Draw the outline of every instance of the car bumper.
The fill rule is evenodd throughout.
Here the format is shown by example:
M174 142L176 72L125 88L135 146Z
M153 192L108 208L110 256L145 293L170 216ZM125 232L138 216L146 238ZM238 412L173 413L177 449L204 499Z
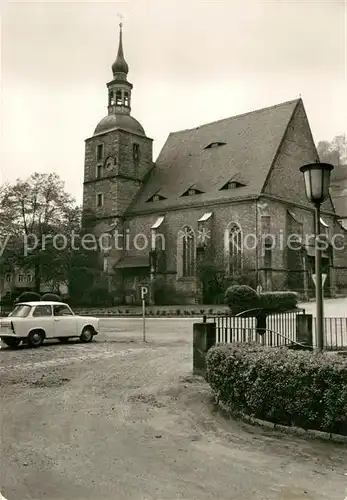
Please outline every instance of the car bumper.
M16 339L22 338L17 335L13 333L9 332L0 332L0 339L7 338L18 338Z

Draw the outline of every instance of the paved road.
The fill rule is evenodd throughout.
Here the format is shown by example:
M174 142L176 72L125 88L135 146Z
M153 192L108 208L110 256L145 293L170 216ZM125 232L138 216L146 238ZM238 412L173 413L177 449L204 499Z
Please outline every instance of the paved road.
M34 351L25 347L14 352L6 348L0 351L1 419L1 451L0 490L8 500L115 500L231 499L240 500L291 500L316 499L343 500L347 494L347 450L341 446L309 441L264 431L235 421L226 421L215 409L208 386L201 379L192 377L191 320L148 320L148 344L142 344L141 319L102 320L102 333L93 344L84 345L72 342L68 345L48 344Z
M347 298L341 298L337 299L324 299L324 315L327 317L347 317ZM310 314L316 315L316 306L315 302L306 303L300 304L300 308L301 307L305 308L306 312Z

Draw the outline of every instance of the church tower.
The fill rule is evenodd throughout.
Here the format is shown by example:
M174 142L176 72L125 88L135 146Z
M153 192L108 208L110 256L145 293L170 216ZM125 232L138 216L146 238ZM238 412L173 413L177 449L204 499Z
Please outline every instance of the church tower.
M152 139L147 137L142 126L131 114L131 95L133 86L127 79L129 68L124 56L123 46L122 22L120 28L118 53L115 61L112 66L113 79L107 84L108 93L107 100L108 114L97 124L93 136L85 140L84 190L83 195L83 210L85 218L88 222L88 228L96 235L109 231L116 223L119 230L122 226L124 214L140 189L146 175L153 165L152 154Z

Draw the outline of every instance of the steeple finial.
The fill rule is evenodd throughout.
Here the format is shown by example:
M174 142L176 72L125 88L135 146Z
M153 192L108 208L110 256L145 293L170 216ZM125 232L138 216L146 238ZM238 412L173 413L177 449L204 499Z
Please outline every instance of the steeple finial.
M124 75L127 75L129 70L128 65L125 60L124 56L122 39L123 17L122 15L118 14L118 17L120 17L121 21L119 24L120 29L119 36L119 44L117 56L116 61L113 63L112 68L113 73L114 77L119 73L122 73L124 79Z

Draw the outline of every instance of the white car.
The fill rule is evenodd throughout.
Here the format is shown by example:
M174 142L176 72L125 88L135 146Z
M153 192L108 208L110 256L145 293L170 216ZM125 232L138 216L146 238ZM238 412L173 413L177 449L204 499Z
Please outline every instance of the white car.
M39 301L37 302L25 302L17 304L13 311L5 318L0 318L0 339L7 345L14 348L18 346L21 342L27 343L32 347L39 347L45 339L51 339L55 338L62 342L67 342L69 338L78 337L83 342L92 342L94 335L98 335L99 327L99 319L94 317L75 315L71 309L67 304L61 302L45 301Z

